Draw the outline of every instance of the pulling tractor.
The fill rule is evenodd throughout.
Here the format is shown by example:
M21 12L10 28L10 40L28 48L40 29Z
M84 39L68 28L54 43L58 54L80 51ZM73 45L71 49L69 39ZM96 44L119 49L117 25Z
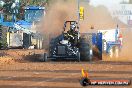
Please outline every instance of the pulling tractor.
M88 36L87 38L85 34L80 34L79 29L78 23L75 21L66 21L64 24L63 30L62 34L55 38L52 38L49 45L49 49L48 53L44 53L44 55L42 59L41 57L41 61L46 61L54 59L55 60L60 59L64 59L73 60L82 61L86 60L89 61L91 60L93 55L92 46L92 37L90 37L88 33L87 37Z

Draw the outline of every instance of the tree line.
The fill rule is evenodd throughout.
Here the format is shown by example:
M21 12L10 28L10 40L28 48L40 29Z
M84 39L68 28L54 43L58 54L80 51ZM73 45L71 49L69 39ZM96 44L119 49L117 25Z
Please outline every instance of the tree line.
M3 14L7 15L6 16L8 15L9 16L13 14L15 14L17 18L18 19L22 19L24 15L24 9L25 7L30 5L31 6L47 6L51 0L3 0L4 4L2 5L0 5L0 11L4 13ZM13 3L15 6L14 2L15 3L18 2L16 6L13 7Z

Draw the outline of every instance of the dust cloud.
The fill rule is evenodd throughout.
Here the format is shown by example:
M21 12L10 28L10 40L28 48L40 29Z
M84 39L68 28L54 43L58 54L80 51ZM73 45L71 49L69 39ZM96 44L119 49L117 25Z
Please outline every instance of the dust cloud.
M76 20L76 21L78 20L77 9L77 4L76 0L58 0L55 2L51 2L53 3L49 5L47 11L46 15L43 19L41 23L41 28L40 28L41 30L40 31L45 34L54 33L61 33L63 30L63 25L65 21L70 20ZM83 6L85 10L84 13L85 13L84 16L84 20L82 21L80 21L80 31L82 32L86 32L90 31L91 26L95 26L93 27L98 30L101 29L116 28L117 23L120 27L124 27L124 24L113 18L111 16L109 12L106 7L102 6L94 7L88 4L90 3L86 2L82 2L81 1L80 6Z
M48 7L46 15L43 20L41 24L41 31L45 34L50 34L48 33L52 34L54 33L57 34L55 33L59 34L62 33L64 24L65 21L70 20L76 20L77 13L76 10L77 12L76 8L76 4L72 2L70 3L66 1L60 0L59 0L55 2Z
M123 46L120 53L120 59L126 59L130 61L132 61L132 29L130 28L125 29L127 28L121 30L123 35Z
M50 35L56 34L58 35L62 33L63 29L64 22L68 20L76 20L77 22L77 4L76 0L58 0L53 2L49 5L46 12L46 16L43 18L39 28L39 31L45 35L43 36ZM116 28L117 24L118 24L120 28L124 28L127 26L115 18L112 18L112 17L109 12L107 8L103 6L94 7L90 5L86 2L82 2L81 1L80 6L83 6L85 10L84 19L83 21L80 21L80 32L87 32L95 30L110 29ZM121 56L124 58L131 58L132 56L131 52L132 50L131 43L132 45L131 39L132 41L132 33L127 32L126 29L123 29L123 38L124 36L123 42L124 40L123 47L121 52ZM91 27L92 25L94 28L95 29L90 29Z

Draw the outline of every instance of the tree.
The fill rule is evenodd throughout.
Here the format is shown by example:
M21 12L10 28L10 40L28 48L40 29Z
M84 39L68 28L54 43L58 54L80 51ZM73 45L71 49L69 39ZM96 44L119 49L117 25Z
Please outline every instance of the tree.
M0 50L2 48L6 48L7 46L7 42L6 39L7 41L6 36L6 30L3 29L1 25L0 26Z
M20 0L20 3L23 4L24 2L25 6L30 5L41 5L41 4L49 2L49 0Z
M27 5L40 6L45 6L48 2L48 5L50 1L53 1L51 0L19 0L19 6L17 6L13 8L11 8L13 4L14 2L15 4L15 0L3 0L5 4L0 6L1 7L0 10L3 10L3 12L5 15L5 19L6 21L9 17L10 19L13 13L17 18L19 20L21 20L23 18L24 14L24 7L29 6Z

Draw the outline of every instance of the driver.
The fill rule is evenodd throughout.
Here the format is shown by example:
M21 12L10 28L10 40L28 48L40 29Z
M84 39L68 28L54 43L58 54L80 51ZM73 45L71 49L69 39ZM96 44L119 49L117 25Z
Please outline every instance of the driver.
M70 29L67 33L70 38L74 39L76 33L76 29L75 31L76 27L74 23L73 25L70 26Z
M74 24L73 23L70 27L70 29L71 30L67 31L67 37L70 42L74 44L76 40L76 38L78 34L78 32L76 30L76 25Z

